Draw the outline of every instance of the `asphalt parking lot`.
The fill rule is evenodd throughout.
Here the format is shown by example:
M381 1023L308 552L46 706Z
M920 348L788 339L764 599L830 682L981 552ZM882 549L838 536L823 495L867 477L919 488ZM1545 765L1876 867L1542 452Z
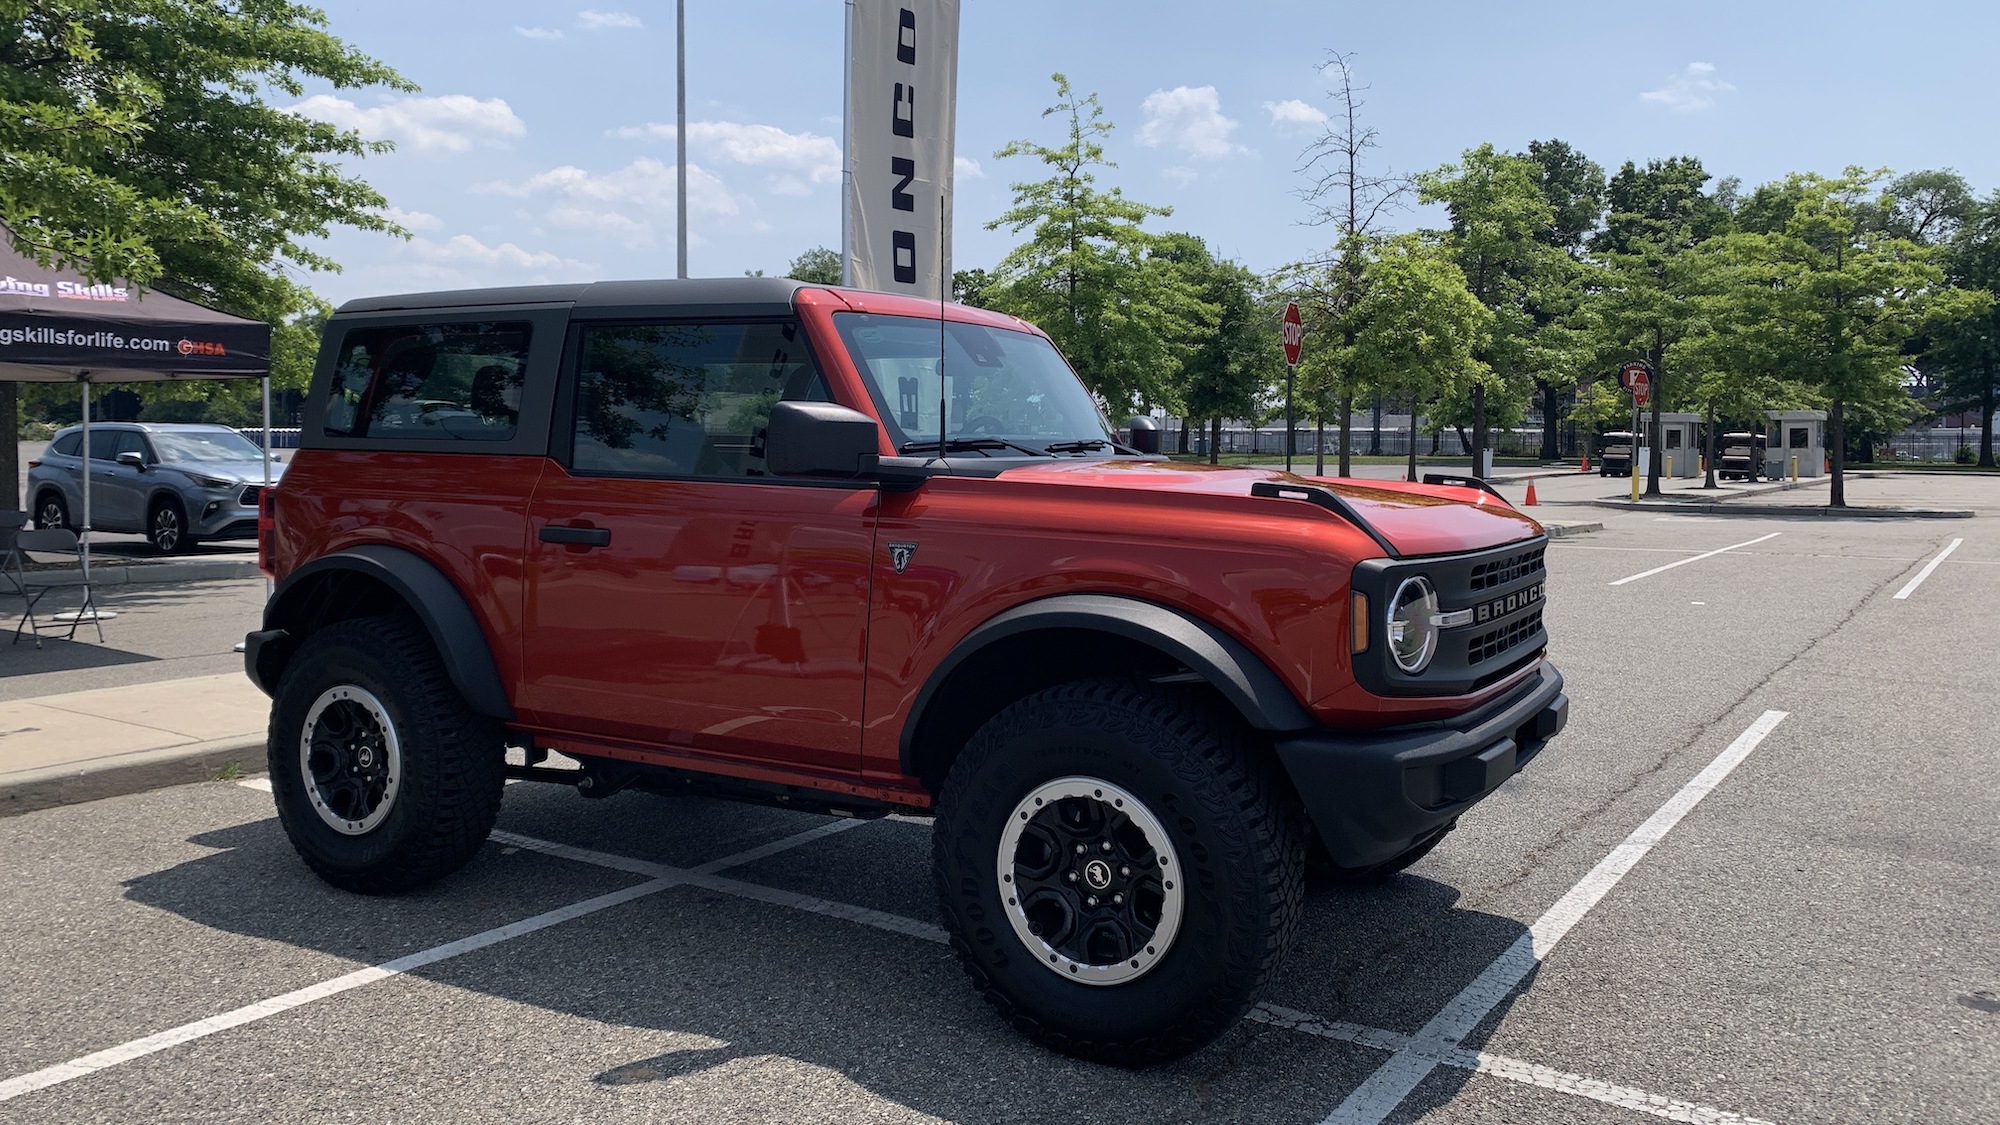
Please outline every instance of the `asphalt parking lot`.
M0 1121L523 1121L1922 1122L2000 1122L2000 781L1992 750L2000 634L2000 483L1989 477L1896 481L1935 507L1974 510L1974 519L1844 521L1804 515L1708 516L1590 510L1605 529L1551 545L1548 615L1574 707L1568 732L1409 873L1375 889L1315 888L1300 941L1264 1006L1215 1045L1169 1067L1123 1072L1052 1055L1014 1035L974 996L936 930L926 822L900 818L864 823L641 792L593 802L552 786L510 786L497 833L471 866L440 886L399 898L357 898L322 885L293 856L257 777L184 786L0 819ZM1606 491L1601 483L1562 481L1542 499Z

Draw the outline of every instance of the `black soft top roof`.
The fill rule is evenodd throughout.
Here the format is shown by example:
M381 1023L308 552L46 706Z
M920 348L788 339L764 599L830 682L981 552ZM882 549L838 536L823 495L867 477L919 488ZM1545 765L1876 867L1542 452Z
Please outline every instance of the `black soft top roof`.
M565 305L580 313L600 311L614 314L669 307L680 307L747 312L777 312L790 310L794 294L808 284L789 278L740 277L726 278L635 280L487 288L394 295L354 299L339 306L338 314L400 310L476 308L486 306Z

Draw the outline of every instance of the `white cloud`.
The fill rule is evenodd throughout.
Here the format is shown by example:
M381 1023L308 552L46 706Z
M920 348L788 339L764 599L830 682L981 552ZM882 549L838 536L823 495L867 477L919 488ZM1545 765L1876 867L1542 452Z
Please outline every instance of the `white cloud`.
M653 158L640 158L623 168L600 175L575 166L562 166L536 174L519 183L493 182L474 186L474 192L524 198L544 198L550 201L541 218L553 227L614 235L641 245L653 245L657 231L673 229L677 179L673 166ZM743 204L720 179L698 166L690 163L688 184L689 214L734 217L744 212Z
M1307 130L1316 129L1324 125L1328 119L1325 113L1308 103L1296 98L1280 102L1264 102L1263 107L1270 116L1270 123L1276 127L1293 130Z
M1733 93L1736 89L1731 83L1717 78L1714 64L1697 61L1689 63L1680 73L1668 77L1660 88L1642 92L1639 96L1644 101L1664 106L1676 112L1692 112L1711 108L1719 95Z
M638 16L622 11L600 11L587 9L579 12L577 18L579 26L589 31L627 29L640 29L643 25Z
M436 215L419 211L410 211L392 206L381 209L379 213L391 221L411 231L433 231L442 229L443 221Z
M516 25L514 29L517 34L528 39L549 41L565 39L564 33L559 29L536 27L524 27Z
M983 168L978 160L963 156L956 156L954 163L954 173L956 178L971 179L984 179Z
M689 145L720 162L775 169L794 176L803 175L813 184L837 184L841 181L842 163L840 145L832 138L808 132L791 133L773 125L706 121L689 123L688 134ZM650 123L610 130L608 135L620 139L671 142L675 137L675 127L667 123Z
M367 109L335 95L319 94L289 108L289 112L360 132L366 139L405 141L419 151L465 152L477 145L501 146L511 139L526 136L526 125L501 98L481 100L467 95L399 98Z
M1195 159L1220 160L1242 149L1229 141L1229 135L1239 124L1221 113L1216 88L1212 86L1193 88L1181 86L1171 90L1156 90L1141 104L1146 117L1139 133L1139 141L1150 146L1173 145Z
M511 242L488 246L472 236L460 234L442 243L423 238L414 238L406 248L411 255L427 262L520 271L532 271L587 274L595 270L590 264L562 257L547 251L531 252Z

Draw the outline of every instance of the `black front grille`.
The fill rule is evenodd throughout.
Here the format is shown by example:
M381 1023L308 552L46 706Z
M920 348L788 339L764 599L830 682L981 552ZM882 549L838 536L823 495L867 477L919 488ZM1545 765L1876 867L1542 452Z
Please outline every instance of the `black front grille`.
M1472 568L1469 579L1470 589L1475 592L1514 582L1518 580L1542 572L1545 568L1544 561L1545 547L1538 547L1501 560L1478 564Z
M1540 633L1542 625L1542 613L1538 610L1531 614L1517 619L1501 627L1473 637L1468 642L1467 663L1473 666L1498 657L1521 644L1536 638Z
M253 485L244 488L239 498L240 504L247 507L257 507L260 501L262 485Z

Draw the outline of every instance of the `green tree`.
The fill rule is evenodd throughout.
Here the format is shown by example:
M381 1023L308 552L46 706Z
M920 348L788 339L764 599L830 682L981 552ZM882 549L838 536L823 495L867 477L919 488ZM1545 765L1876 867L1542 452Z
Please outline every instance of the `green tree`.
M1558 302L1552 291L1571 282L1572 260L1546 240L1555 223L1555 212L1538 183L1539 166L1527 158L1499 152L1489 144L1467 151L1459 164L1448 165L1419 177L1421 199L1446 205L1452 224L1441 242L1465 276L1467 290L1494 314L1491 331L1475 355L1480 362L1446 390L1436 404L1433 422L1469 428L1474 471L1480 470L1491 424L1510 428L1524 416L1534 373L1567 362L1567 341L1558 337L1540 313Z
M1651 367L1652 410L1645 443L1653 450L1647 469L1646 495L1659 495L1664 455L1660 414L1671 403L1684 403L1677 380L1677 353L1708 327L1702 313L1710 307L1695 299L1714 283L1713 259L1692 253L1698 245L1727 231L1731 214L1704 188L1710 178L1697 158L1678 157L1651 161L1642 169L1628 161L1607 185L1608 212L1604 228L1589 240L1601 269L1590 305L1599 369L1615 368L1620 360L1643 357Z
M1362 384L1381 389L1386 398L1407 404L1413 420L1420 404L1446 395L1469 375L1475 379L1482 363L1475 356L1486 345L1494 314L1469 291L1463 271L1443 248L1416 235L1404 235L1382 243L1368 261L1365 293L1350 319L1352 338L1341 361ZM1408 455L1407 477L1416 480L1416 445L1412 431Z
M1283 371L1277 314L1263 293L1260 277L1239 263L1216 260L1199 237L1181 232L1163 235L1152 255L1175 262L1198 289L1201 300L1218 310L1215 330L1205 334L1183 363L1178 396L1184 417L1180 452L1188 452L1188 436L1194 422L1207 423L1209 463L1217 463L1222 421L1226 418L1251 418L1262 412L1264 395Z
M800 281L824 285L840 285L843 280L843 263L839 253L823 246L818 246L803 252L788 265L786 276Z
M1759 289L1770 293L1770 334L1780 341L1789 375L1826 401L1832 471L1830 504L1844 507L1845 429L1850 407L1892 415L1907 409L1904 347L1930 317L1944 323L1972 316L1983 302L1975 294L1946 287L1937 250L1896 235L1874 220L1887 210L1875 186L1883 175L1851 167L1840 178L1798 173L1760 193L1760 229L1732 235L1731 253L1748 268Z
M328 32L322 12L280 0L216 3L199 0L7 0L0 4L0 213L13 248L45 264L77 269L95 281L124 278L139 287L170 283L175 294L280 326L309 307L310 295L294 274L339 268L309 243L337 224L404 235L383 213L385 199L337 163L389 147L276 107L267 96L301 96L308 80L338 89L414 87L388 67L355 51ZM1 443L0 476L14 480L12 443ZM299 378L289 365L279 378Z
M1172 209L1131 201L1117 188L1098 190L1094 168L1109 167L1101 141L1112 130L1094 94L1076 96L1065 76L1055 74L1058 101L1042 115L1066 118L1065 142L1053 147L1028 140L1013 141L995 154L1000 158L1031 156L1054 170L1047 180L1013 183L1014 205L986 226L1030 235L998 264L983 295L988 307L1027 319L1050 334L1086 384L1114 413L1160 406L1179 413L1180 366L1217 324L1216 306L1202 300L1199 288L1171 258L1152 254L1161 239L1140 227L1145 218L1170 215Z
M1970 296L1958 314L1936 323L1926 342L1922 361L1928 381L1927 404L1940 413L1979 410L1982 425L1977 464L1989 468L1996 467L1993 430L2000 389L2000 292L2000 190L1976 204L1955 229L1941 259L1949 282Z
M952 284L953 300L974 307L985 307L985 293L992 281L988 271L980 268L954 270Z
M1561 140L1531 141L1524 157L1535 166L1534 181L1551 208L1551 224L1538 234L1539 240L1569 257L1570 267L1551 270L1546 283L1533 294L1530 311L1550 362L1532 373L1543 404L1542 459L1552 462L1561 456L1558 428L1562 396L1574 393L1575 377L1589 362L1583 357L1588 344L1583 334L1584 302L1595 266L1586 257L1588 239L1603 219L1607 186L1603 168Z

